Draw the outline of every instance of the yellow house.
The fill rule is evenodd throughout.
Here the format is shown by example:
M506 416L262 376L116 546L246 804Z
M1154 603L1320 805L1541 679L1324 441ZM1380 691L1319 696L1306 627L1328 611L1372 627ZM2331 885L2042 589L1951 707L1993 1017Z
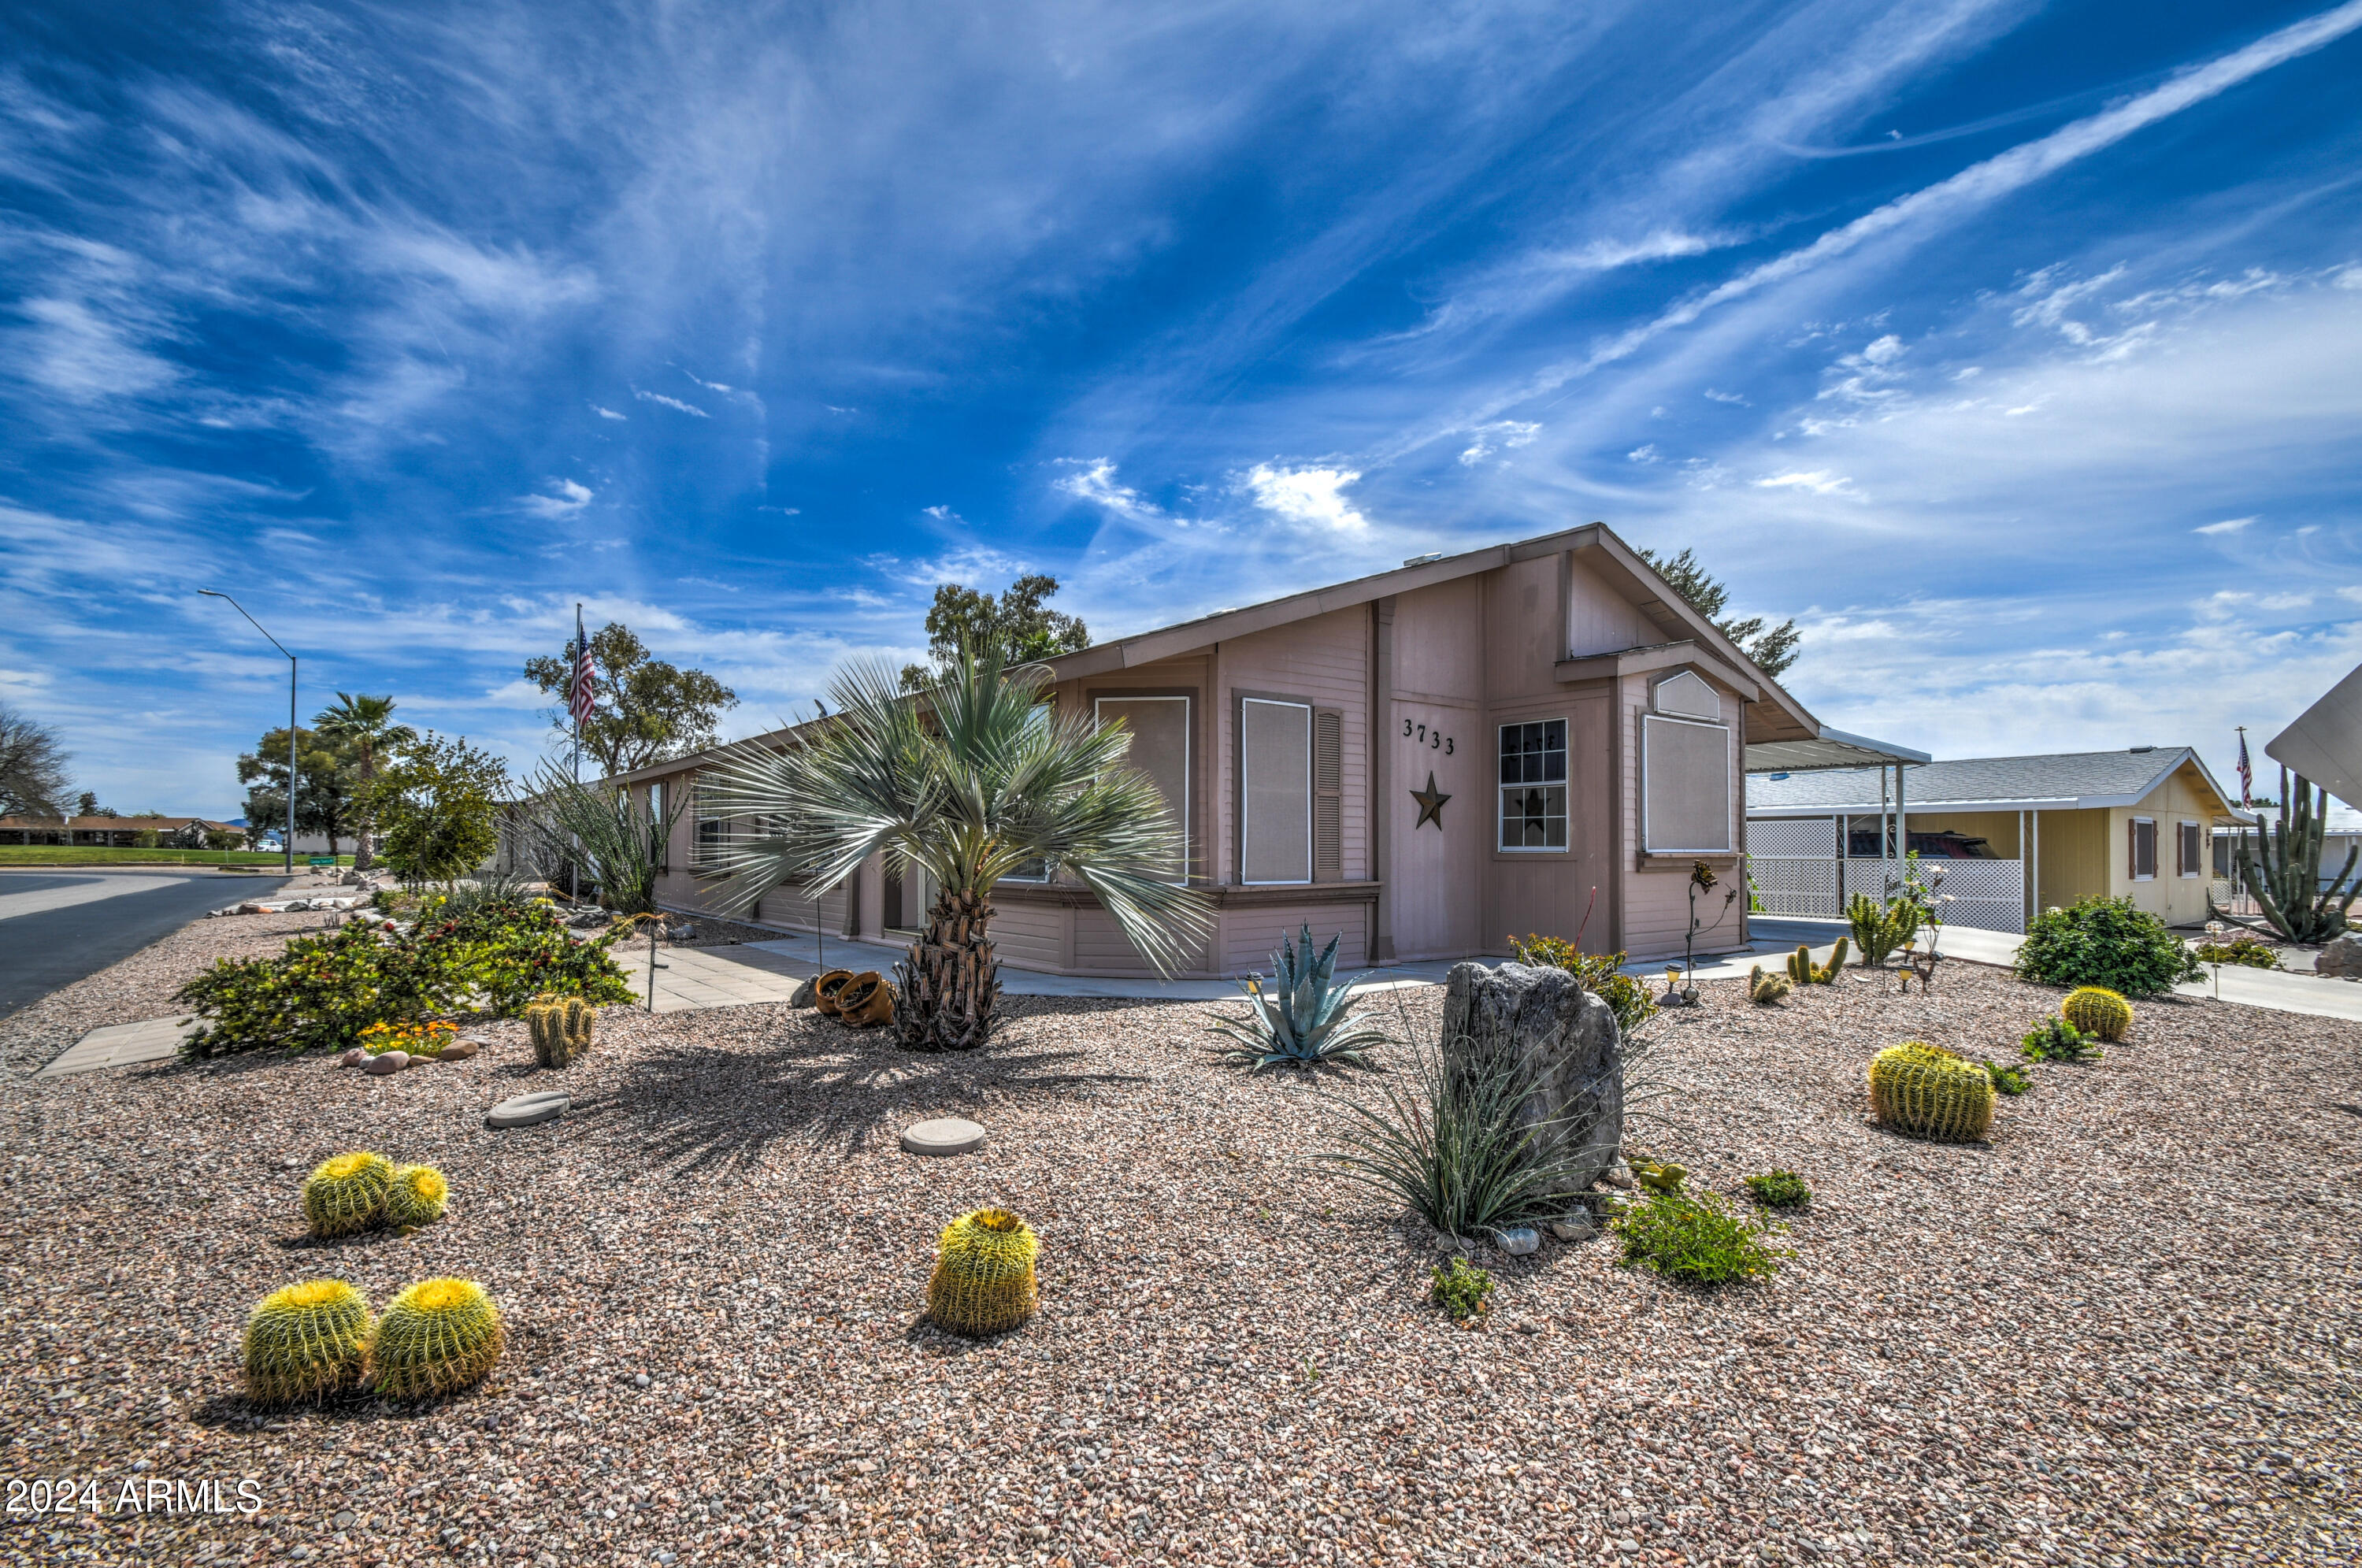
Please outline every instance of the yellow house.
M1813 826L1832 846L1841 836L1849 865L1879 866L1882 841L1890 856L1906 843L1927 865L1948 867L1948 884L2000 889L2015 884L2016 924L2002 917L2005 909L1963 922L2019 931L2031 912L2092 896L2122 897L2177 925L2203 922L2212 868L2213 829L2238 823L2225 795L2191 748L2138 746L2120 751L1937 761L1903 767L1899 789L1888 768L1750 776L1747 784L1750 847L1782 839L1802 843L1803 830ZM1871 891L1873 881L1862 876L1852 886Z

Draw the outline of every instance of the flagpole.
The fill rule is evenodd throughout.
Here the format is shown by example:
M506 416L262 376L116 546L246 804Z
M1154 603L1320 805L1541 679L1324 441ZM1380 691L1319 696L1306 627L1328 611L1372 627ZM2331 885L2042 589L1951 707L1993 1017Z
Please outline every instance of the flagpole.
M579 786L581 748L582 707L578 691L584 654L582 604L577 602L577 635L570 662L568 688L568 704L573 721L573 737L571 776L573 783ZM579 854L569 856L569 900L579 901Z

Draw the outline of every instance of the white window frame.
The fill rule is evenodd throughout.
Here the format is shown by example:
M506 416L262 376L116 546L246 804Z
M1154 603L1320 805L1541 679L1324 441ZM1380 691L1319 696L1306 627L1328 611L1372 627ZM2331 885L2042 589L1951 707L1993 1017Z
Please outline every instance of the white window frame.
M1496 853L1518 855L1571 855L1573 842L1574 800L1572 786L1572 714L1503 721L1497 723L1492 765L1495 797L1493 818ZM1498 745L1501 731L1529 724L1545 724L1557 723L1564 726L1566 764L1565 776L1556 783L1565 791L1566 806L1567 843L1560 845L1510 845L1502 842L1504 834L1501 795L1510 789L1548 788L1551 781L1545 780L1513 785L1501 782L1498 778L1500 756Z
M1192 699L1187 694L1156 694L1131 696L1117 693L1104 693L1093 699L1093 717L1095 728L1103 723L1100 707L1107 702L1177 702L1183 704L1183 739L1182 799L1175 809L1183 841L1181 886L1188 884L1188 868L1191 865L1192 835L1190 813L1193 790L1194 748Z
M1741 831L1735 823L1726 823L1726 837L1732 841L1719 847L1699 846L1657 845L1649 814L1649 766L1648 726L1651 724L1675 724L1718 731L1722 734L1726 785L1726 801L1733 816L1739 812L1743 800L1744 781L1734 775L1731 725L1683 716L1649 712L1640 715L1641 777L1640 781L1641 851L1652 855L1730 855L1738 852Z
M1237 794L1240 816L1238 839L1241 886L1311 886L1314 857L1312 813L1312 762L1314 705L1308 701L1287 699L1241 696L1240 702L1238 771L1240 785ZM1252 792L1244 786L1247 767L1244 716L1247 706L1256 704L1297 709L1304 713L1306 778L1303 805L1306 856L1304 877L1253 881L1246 876L1245 846L1249 841L1248 805Z
M2133 839L2136 844L2138 824L2146 823L2151 827L2152 858L2152 870L2145 875L2138 871L2136 852L2132 844L2128 844L2129 879L2134 882L2151 882L2158 879L2155 867L2157 862L2156 839L2157 818L2134 815L2128 820L2134 827Z
M2194 879L2204 874L2203 867L2184 869L2181 850L2186 829L2202 828L2199 837L2200 848L2199 860L2202 863L2206 858L2210 845L2200 823L2191 819L2178 819L2176 823L2177 874L2179 878Z

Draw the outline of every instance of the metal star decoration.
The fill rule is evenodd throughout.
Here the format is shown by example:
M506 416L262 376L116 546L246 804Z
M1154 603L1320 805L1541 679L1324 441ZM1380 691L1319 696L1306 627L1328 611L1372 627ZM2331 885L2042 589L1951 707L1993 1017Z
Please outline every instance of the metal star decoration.
M1425 789L1409 792L1419 806L1419 812L1413 830L1431 821L1441 831L1440 812L1443 806L1452 796L1437 790L1434 773L1430 770Z

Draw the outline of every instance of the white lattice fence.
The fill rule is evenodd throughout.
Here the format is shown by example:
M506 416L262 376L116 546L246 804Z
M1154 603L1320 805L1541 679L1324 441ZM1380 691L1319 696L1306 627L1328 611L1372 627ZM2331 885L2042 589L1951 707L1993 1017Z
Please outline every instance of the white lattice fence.
M2015 859L1921 859L1923 876L1942 875L1935 891L1954 900L1943 909L1947 923L2016 934L2024 932L2023 863ZM1848 861L1847 886L1849 890L1877 893L1882 889L1900 889L1905 868L1904 861L1855 858Z

